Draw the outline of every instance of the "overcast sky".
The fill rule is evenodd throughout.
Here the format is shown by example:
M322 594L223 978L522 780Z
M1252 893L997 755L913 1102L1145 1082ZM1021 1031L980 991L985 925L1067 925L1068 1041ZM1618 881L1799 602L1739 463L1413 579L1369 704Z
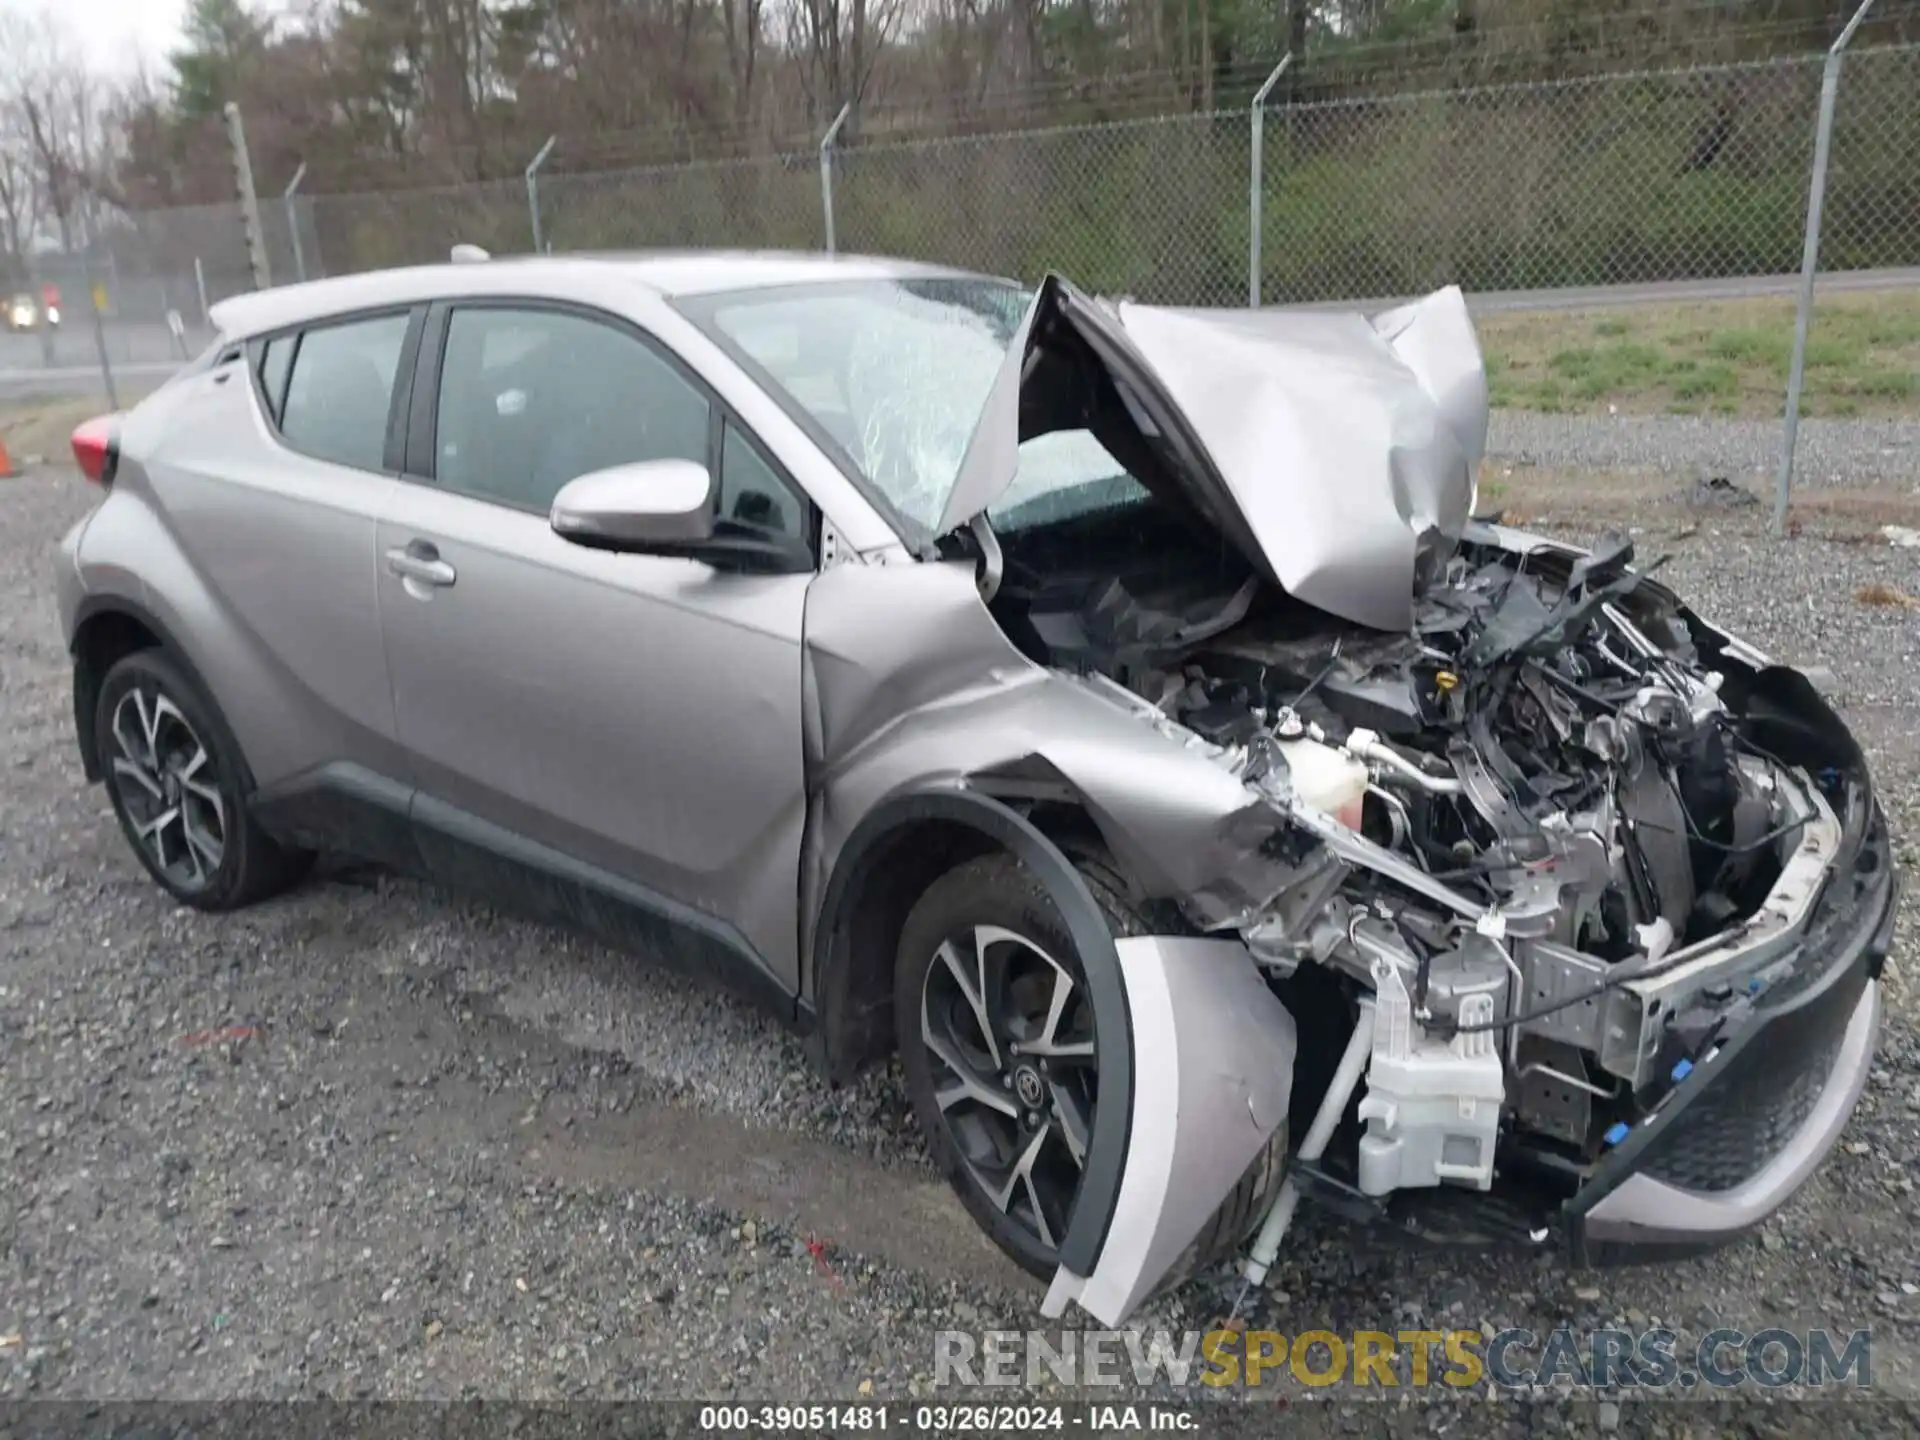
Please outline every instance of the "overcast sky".
M167 54L178 45L180 20L185 8L185 0L0 0L0 9L30 13L51 8L86 55L89 62L103 73L127 73L133 69L136 55L143 56L155 72L162 68Z

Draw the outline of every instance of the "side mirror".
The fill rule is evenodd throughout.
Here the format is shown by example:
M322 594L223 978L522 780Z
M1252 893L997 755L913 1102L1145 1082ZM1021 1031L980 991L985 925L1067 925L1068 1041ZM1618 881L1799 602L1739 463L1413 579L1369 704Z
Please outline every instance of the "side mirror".
M711 477L705 465L680 458L624 464L593 472L570 481L556 494L550 510L550 528L562 538L590 547L618 550L681 552L703 544L712 538L714 498Z

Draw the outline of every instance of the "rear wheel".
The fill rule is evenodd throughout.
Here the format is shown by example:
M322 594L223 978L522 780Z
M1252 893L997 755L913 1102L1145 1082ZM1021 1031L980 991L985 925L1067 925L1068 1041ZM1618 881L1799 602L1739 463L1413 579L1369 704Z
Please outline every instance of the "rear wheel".
M177 899L198 908L218 911L242 907L286 888L302 875L313 857L278 845L261 831L245 807L250 781L237 743L212 702L160 651L141 650L119 660L101 683L94 727L101 771L124 834L150 876Z
M1132 1044L1131 1036L1098 1034L1081 959L1050 895L1017 861L1001 853L970 861L937 880L914 907L903 928L896 963L895 1020L910 1095L932 1158L975 1220L1008 1256L1040 1279L1051 1279L1074 1207L1100 1097L1101 1061L1108 1048ZM1278 1184L1285 1141L1284 1125L1166 1279L1171 1284L1233 1251L1257 1221ZM1140 916L1096 876L1086 878L1115 935L1143 933Z

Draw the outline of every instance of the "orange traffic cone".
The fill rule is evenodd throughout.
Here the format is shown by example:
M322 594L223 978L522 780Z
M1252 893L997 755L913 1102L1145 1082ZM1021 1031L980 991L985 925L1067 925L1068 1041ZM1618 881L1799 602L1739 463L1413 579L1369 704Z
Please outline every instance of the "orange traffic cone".
M12 478L18 473L4 442L4 438L0 436L0 478Z

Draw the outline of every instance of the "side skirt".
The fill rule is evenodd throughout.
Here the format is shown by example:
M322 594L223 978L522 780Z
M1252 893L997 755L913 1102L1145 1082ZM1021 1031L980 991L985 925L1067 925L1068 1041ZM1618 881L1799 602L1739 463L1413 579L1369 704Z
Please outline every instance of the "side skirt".
M704 981L717 982L793 1025L800 1020L795 998L736 927L632 881L465 812L354 764L328 765L256 794L249 809L274 838L306 848L337 851L471 894L531 918L564 925Z

